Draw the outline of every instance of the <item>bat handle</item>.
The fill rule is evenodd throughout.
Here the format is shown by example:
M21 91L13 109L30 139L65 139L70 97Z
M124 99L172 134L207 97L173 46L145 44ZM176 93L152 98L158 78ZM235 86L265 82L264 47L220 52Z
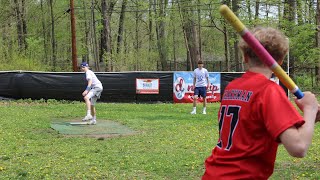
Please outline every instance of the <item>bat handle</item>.
M304 97L304 93L299 89L297 91L293 93L298 99L300 99Z

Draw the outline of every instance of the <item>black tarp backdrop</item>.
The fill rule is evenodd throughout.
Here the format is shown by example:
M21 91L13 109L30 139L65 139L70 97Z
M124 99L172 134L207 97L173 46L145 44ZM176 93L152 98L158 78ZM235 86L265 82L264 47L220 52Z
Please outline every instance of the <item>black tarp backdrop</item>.
M244 74L240 72L238 73L221 73L220 86L221 90L220 88L221 98L223 97L223 93L226 86L233 80L243 75Z
M82 101L83 99L82 94L87 84L84 73L71 72L69 73L55 73L14 71L16 72L0 72L0 97L18 99L25 99L29 98L34 99L44 99L71 100ZM98 78L103 84L104 90L101 97L100 102L114 102L143 103L147 102L151 103L162 102L173 102L173 76L174 72L131 72L101 73L97 72L96 74ZM159 78L159 94L136 94L136 78ZM244 73L221 73L221 81L220 91L222 95L223 92L228 83L234 79L241 76ZM286 93L289 91L282 85Z
M16 77L21 73L17 72L0 72L0 96L2 96L8 98L16 98L14 99L20 98L19 94L19 88L17 85L17 79L19 79L19 77Z
M7 98L22 99L30 98L33 99L39 99L76 100L83 100L82 94L87 84L84 73L56 73L34 72L0 72L0 96ZM100 101L105 102L172 102L173 92L172 88L173 78L172 72L121 72L117 73L95 73L100 81L102 82L104 89ZM159 78L160 87L159 94L136 94L136 78Z

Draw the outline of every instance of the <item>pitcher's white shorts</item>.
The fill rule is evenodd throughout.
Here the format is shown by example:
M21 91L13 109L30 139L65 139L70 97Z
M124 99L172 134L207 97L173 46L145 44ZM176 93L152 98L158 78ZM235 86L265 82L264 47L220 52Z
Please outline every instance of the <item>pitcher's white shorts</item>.
M101 94L103 90L104 89L99 87L95 87L91 89L86 96L87 97L89 98L92 106L94 106L96 103L97 99L100 99Z

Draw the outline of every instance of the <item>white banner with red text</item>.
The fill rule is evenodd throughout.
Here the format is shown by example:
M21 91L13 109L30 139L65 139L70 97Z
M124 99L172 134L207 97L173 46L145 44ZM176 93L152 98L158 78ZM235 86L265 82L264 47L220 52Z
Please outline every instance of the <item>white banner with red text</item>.
M136 94L159 94L159 79L154 79L140 78L136 78Z

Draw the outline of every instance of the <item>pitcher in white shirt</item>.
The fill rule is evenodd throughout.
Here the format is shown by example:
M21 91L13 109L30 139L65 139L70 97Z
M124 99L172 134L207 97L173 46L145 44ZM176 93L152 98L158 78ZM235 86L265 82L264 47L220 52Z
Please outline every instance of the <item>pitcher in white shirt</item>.
M193 109L191 113L192 114L196 114L196 107L197 99L201 96L203 99L203 109L202 114L206 114L206 106L207 102L206 97L206 93L208 85L209 83L210 85L209 79L209 75L207 69L205 69L202 61L200 59L198 62L198 69L197 67L194 71L194 78L193 80L194 94Z
M83 121L88 121L90 120L91 121L87 123L92 125L96 124L96 111L95 106L97 99L99 99L103 90L103 88L102 84L94 73L89 68L89 67L88 63L84 62L82 63L81 64L81 70L85 72L86 76L86 79L88 82L87 86L85 90L82 94L84 97L84 98L86 105L87 110L87 114L83 119Z

